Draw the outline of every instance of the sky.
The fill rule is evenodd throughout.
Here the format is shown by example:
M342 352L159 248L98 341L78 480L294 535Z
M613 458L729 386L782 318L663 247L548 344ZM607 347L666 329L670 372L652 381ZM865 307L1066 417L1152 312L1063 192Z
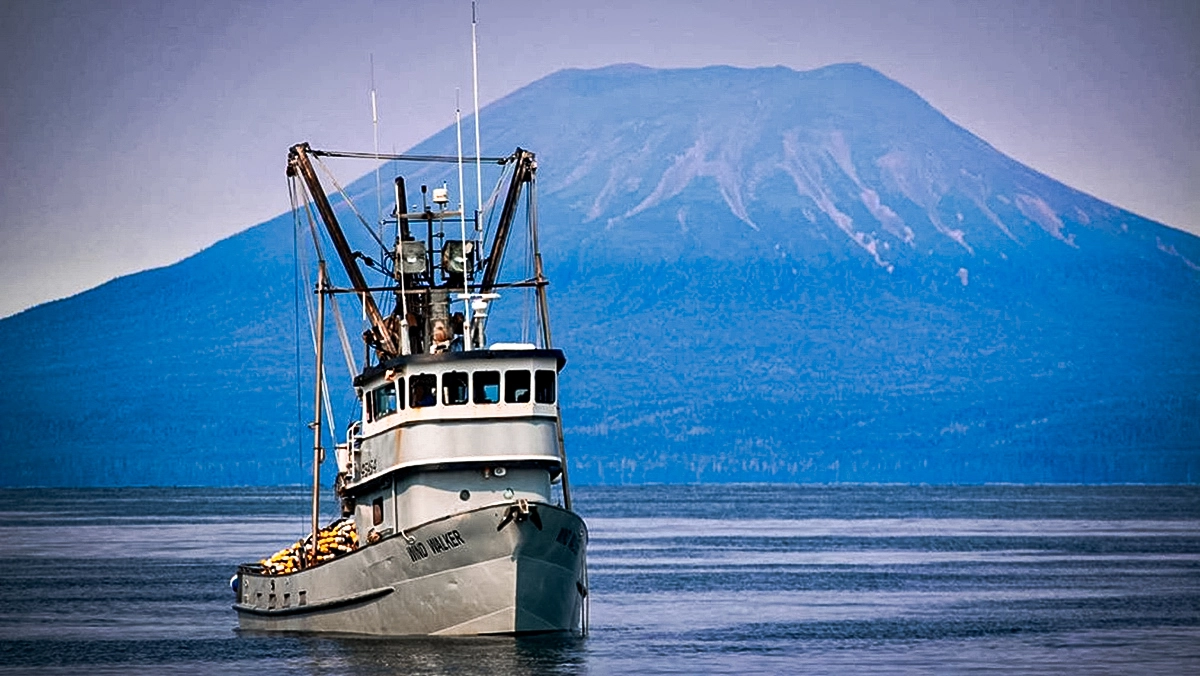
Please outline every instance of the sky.
M466 108L471 107L470 0L422 1L4 0L0 13L0 317L90 288L123 274L170 264L289 209L284 173L287 147L306 139L318 148L371 150L373 139L369 93L373 76L378 97L380 150L401 152L454 121L456 87ZM479 0L480 103L485 104L559 69L633 62L662 69L723 64L746 67L784 65L801 71L839 62L861 62L910 87L954 121L1017 160L1086 193L1160 222L1200 235L1200 3L1193 0L893 0L889 1L725 0Z

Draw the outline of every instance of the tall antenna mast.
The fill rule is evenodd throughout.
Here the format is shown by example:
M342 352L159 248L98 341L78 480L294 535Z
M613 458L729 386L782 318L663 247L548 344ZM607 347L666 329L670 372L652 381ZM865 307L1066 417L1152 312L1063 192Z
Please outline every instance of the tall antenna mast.
M461 108L459 102L459 91L456 87L456 124L458 160L457 161L459 202L458 206L460 222L461 252L463 259L463 300L465 308L464 312L463 335L463 351L471 351L473 346L471 326L471 302L469 276L471 271L469 267L469 259L466 248L465 215L463 193L463 162L461 116Z
M375 174L376 187L377 215L379 230L379 240L383 242L383 225L381 195L381 188L379 162L380 161L379 152L377 103L374 74L373 52L370 56L370 82L371 86L370 93L372 120L373 124L374 152L376 161Z
M472 51L473 73L474 123L477 195L477 205L475 213L475 226L477 232L481 231L482 196L480 135L478 69L476 27L477 23L476 10L476 3L472 0Z

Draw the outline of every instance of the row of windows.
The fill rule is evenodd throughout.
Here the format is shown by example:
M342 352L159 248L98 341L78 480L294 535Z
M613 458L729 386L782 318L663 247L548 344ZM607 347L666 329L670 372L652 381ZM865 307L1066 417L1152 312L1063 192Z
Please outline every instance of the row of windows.
M537 370L532 374L527 370L507 370L502 375L500 371L448 372L441 375L441 404L446 406L463 405L471 401L476 404L495 404L500 402L502 391L505 403L529 403L531 396L537 404L554 404L556 399L555 370ZM400 378L371 391L367 396L368 420L374 421L405 408L406 400L411 409L438 405L438 376L434 374L420 374L408 377L408 388L405 387L405 378Z

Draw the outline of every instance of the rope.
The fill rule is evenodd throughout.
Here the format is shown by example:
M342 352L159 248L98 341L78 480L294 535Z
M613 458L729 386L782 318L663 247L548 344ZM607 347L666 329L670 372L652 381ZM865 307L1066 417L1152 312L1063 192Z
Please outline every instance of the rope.
M484 252L484 244L487 240L495 218L497 203L503 187L505 177L508 173L508 166L505 166L498 177L490 197L484 205L488 214L484 221L484 226L479 232L480 236L479 243L481 257ZM486 329L487 323L490 319L491 313L487 313L481 322L481 335L486 335ZM498 280L499 268L503 261L503 255L497 263L497 278Z
M440 163L457 163L457 156L434 155L381 154L356 152L319 150L310 148L307 153L313 156L323 156L339 158L372 159L378 158L393 161L431 162ZM503 165L510 160L512 156L500 157L481 156L483 157L463 157L464 162L472 162L479 161Z
M481 216L485 210L488 216L484 219L484 227L481 234L483 238L480 242L481 247L486 240L495 215L495 209L508 168L506 167L500 174L494 187L490 197L481 210Z
M376 234L356 208L340 184L331 172L319 157L316 157L317 163L335 186L343 200L358 219L365 229L383 250L387 248L384 244L380 236Z
M305 199L304 208L315 253L316 253L319 261L325 259L316 227L315 222L315 218L312 212L312 200L305 185L301 184L301 190Z
M382 263L387 248L382 239L369 225L346 193L344 189L321 159L317 156L316 161L326 175L335 186L343 200L366 230L380 247ZM334 304L334 314L339 333L339 337L346 360L352 374L357 373L357 369L350 344L345 332L345 328L336 304ZM379 196L377 187L377 203Z
M296 178L291 178L288 182L288 186L294 224L293 231L293 288L294 294L292 319L293 317L292 331L294 346L294 367L296 402L296 419L297 429L301 429L302 421L302 387L300 381L299 307L300 299L299 283L300 273L299 250L298 246L300 223L299 208L296 191ZM299 434L297 438L298 450L301 455L298 465L303 466L304 449L299 444Z
M526 236L524 261L525 265L525 277L530 277L534 268L533 261L532 231L533 223L532 212L526 199ZM532 289L526 289L522 294L522 315L521 330L522 342L529 343L529 334L532 317Z
M324 259L316 229L315 220L312 210L312 200L306 186L301 186L306 198L305 207L310 232L319 261L323 261ZM327 374L323 370L321 375L323 395L327 420L331 438L336 446L334 418L327 379ZM310 332L310 336L315 354L316 348L316 331L313 305L309 294L304 295ZM306 288L310 288L310 279L304 266L300 266L303 276Z
M339 339L349 372L352 376L359 372L352 352L352 348L341 316L336 297L331 297L331 308L332 308Z

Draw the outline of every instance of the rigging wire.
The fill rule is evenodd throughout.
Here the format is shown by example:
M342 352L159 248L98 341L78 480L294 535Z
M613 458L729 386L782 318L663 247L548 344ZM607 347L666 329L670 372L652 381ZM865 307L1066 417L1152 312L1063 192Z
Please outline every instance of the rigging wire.
M497 179L496 184L488 200L485 204L487 216L484 220L483 226L480 230L481 234L480 245L482 255L483 244L491 233L491 228L495 214L496 206L503 186L504 180L508 173L509 169L507 165L501 172Z
M527 197L525 210L526 222L526 233L525 250L523 259L525 264L524 275L527 279L532 276L533 264L532 230L533 222L531 209ZM529 342L529 333L532 316L531 302L532 298L531 289L526 289L521 292L522 302L521 339L524 344Z
M381 249L386 249L381 237L371 228L350 199L343 188L332 173L319 157L316 158L318 164L335 186L343 200L351 210L374 240L380 245Z
M392 153L379 155L380 160L443 163L451 164L457 162L457 156L439 155L428 155L398 154L393 151ZM307 153L312 156L318 156L344 158L375 159L377 154L373 153L311 149ZM511 156L478 156L474 157L464 157L464 161L476 161L492 163L502 165L511 160Z
M486 205L488 214L484 228L477 230L480 234L480 247L482 256L483 246L489 234L494 235L491 230L496 213L496 209L501 192L504 185L504 181L510 167L506 166L502 170L490 197ZM480 328L482 335L486 335L486 326L491 316L490 313L483 317ZM500 270L505 256L501 255L499 260L495 262L498 282ZM515 176L515 163L512 163L514 178Z
M300 221L296 190L296 177L288 179L288 186L293 218L293 295L292 332L294 347L294 367L296 402L296 415L297 429L301 429L302 422L302 389L300 381L300 350L299 321L300 285L299 238ZM297 434L297 449L300 454L299 465L303 466L305 453L303 448L300 444L300 438Z
M496 201L493 199L489 212L489 216L487 220L487 229L490 231L493 224L493 218L496 214ZM505 256L501 255L499 260L494 262L496 273L495 279L499 280L499 276L501 271ZM499 185L496 193L494 197L499 198ZM490 233L494 240L495 233Z
M317 163L335 186L343 200L366 230L380 247L381 252L385 252L387 248L381 237L381 232L379 236L371 228L356 207L334 175L320 158L316 157ZM360 301L363 305L365 314L365 298L360 298ZM384 255L381 253L381 265L384 261ZM340 314L335 310L335 316L340 318ZM352 364L353 361L352 357L348 357ZM352 373L357 372L352 369Z
M304 211L307 217L307 221L318 257L318 261L324 261L317 233L315 216L312 211L313 202L306 186L302 186L303 196L305 200ZM321 375L322 383L322 392L330 435L334 445L336 444L334 417L327 379L327 373L323 368ZM309 295L305 293L306 308L314 354L316 349L316 324L312 300ZM310 284L310 280L305 267L301 267L306 289Z
M345 325L342 319L339 308L339 303L336 295L331 295L331 301L330 303L334 318L342 351L345 358L348 370L352 377L359 372L353 354L351 344L348 337Z
M342 351L351 375L358 373L352 347L347 334L344 322L342 318L336 297L331 297L331 305ZM320 245L319 235L312 212L306 209L311 237L316 251L320 260L324 260L323 250ZM331 436L334 429L331 420ZM308 187L304 187L306 197ZM329 410L328 398L327 400L327 410ZM310 200L305 204L312 204ZM310 308L310 321L312 317ZM306 284L308 278L306 274Z
M306 187L301 184L300 194L293 190L292 194L293 206L293 210L296 215L297 225L297 230L299 227L299 215L301 204L299 200L303 198L303 206L308 219L309 232L315 252L319 260L324 260L324 256L319 237L317 233L311 212L311 201L308 197L308 192ZM305 279L306 285L308 280L307 273L305 273Z

